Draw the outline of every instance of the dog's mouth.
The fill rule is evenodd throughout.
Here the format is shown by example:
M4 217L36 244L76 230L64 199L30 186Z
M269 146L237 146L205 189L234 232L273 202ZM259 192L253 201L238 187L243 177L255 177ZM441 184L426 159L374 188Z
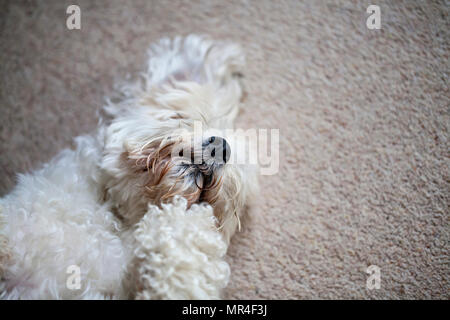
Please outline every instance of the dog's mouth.
M199 199L199 202L206 201L210 203L214 202L217 196L218 191L222 183L222 174L221 172L226 164L229 160L231 155L230 147L227 141L223 138L215 136L212 136L205 140L204 140L201 146L201 153L198 147L196 154L195 148L192 148L190 153L187 158L181 150L179 155L185 160L182 166L184 171L190 172L190 177L201 192Z
M202 188L211 184L214 179L214 176L220 176L220 171L223 167L223 164L219 164L213 163L209 164L203 163L199 165L190 163L188 164L180 164L180 168L181 172L180 175L193 180L197 187Z
M195 203L203 202L207 202L211 204L215 202L222 183L222 171L225 164L209 163L196 164L190 163L185 163L180 165L180 170L179 177L188 183L194 185L198 193L198 197Z

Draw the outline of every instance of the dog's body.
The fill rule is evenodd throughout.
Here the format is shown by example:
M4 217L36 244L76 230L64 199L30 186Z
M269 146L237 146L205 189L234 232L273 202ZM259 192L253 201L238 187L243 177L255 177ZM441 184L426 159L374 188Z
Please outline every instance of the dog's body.
M232 129L242 91L237 75L245 62L238 46L189 35L186 39L163 40L151 48L148 68L139 81L123 87L118 98L111 100L104 109L105 116L94 134L76 138L74 150L65 150L42 168L29 175L21 175L17 187L0 201L0 297L5 299L64 298L218 298L222 287L227 284L228 268L222 258L249 200L257 191L256 167L226 163L230 157L206 158L206 150L220 146L226 154L236 152L239 142L224 134L224 129ZM199 164L193 161L197 136L193 133L196 123L201 123L203 131ZM80 274L78 290L76 277L79 270Z

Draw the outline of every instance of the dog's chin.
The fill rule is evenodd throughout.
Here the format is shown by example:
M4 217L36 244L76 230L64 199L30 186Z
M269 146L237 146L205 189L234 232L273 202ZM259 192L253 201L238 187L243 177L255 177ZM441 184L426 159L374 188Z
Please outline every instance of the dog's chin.
M223 170L220 166L175 165L165 175L158 184L145 187L145 192L150 202L159 204L172 202L173 197L180 196L186 199L189 207L193 204L203 202L213 205L217 200L221 191L223 178L221 174Z

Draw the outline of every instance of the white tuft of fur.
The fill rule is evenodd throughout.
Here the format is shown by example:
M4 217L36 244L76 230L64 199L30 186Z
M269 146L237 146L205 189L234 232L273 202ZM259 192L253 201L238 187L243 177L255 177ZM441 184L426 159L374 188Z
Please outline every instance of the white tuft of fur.
M154 205L150 205L146 214L139 223L135 232L135 256L130 269L136 272L132 276L136 289L136 299L219 299L221 291L228 283L230 269L224 258L227 249L227 245L216 228L216 220L211 206L206 204L194 205L187 211L187 201L183 198L177 196L171 204L164 204L161 209Z
M161 84L170 78L180 81L188 80L203 84L207 83L216 85L216 87L220 87L229 82L236 73L242 72L245 64L245 57L240 46L236 44L223 41L214 41L205 36L194 35L190 35L184 38L178 37L173 39L164 38L151 46L148 53L149 59L147 72L145 76L149 85Z

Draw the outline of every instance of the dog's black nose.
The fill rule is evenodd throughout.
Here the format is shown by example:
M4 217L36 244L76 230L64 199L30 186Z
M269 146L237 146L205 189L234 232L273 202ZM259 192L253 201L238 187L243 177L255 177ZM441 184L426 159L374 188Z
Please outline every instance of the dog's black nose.
M203 158L206 163L211 162L207 160L212 160L218 164L225 164L229 159L231 154L231 150L229 145L227 141L223 138L215 136L210 136L212 137L207 138L203 145Z

